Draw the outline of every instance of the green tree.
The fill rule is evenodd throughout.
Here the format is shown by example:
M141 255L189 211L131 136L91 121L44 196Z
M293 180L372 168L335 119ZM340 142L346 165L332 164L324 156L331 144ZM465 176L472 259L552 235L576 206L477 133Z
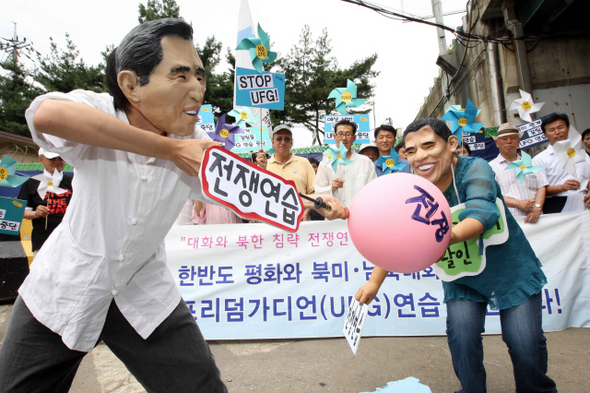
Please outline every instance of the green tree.
M351 78L357 85L357 97L369 99L373 96L373 87L370 81L379 74L373 67L377 59L377 53L365 59L357 60L351 67L340 69L335 58L331 53L332 47L327 30L323 30L319 38L314 41L309 26L306 25L301 33L299 43L293 46L288 56L279 59L276 63L281 72L285 74L286 83L285 90L285 111L270 111L274 121L304 125L313 135L313 144L322 145L320 135L324 134L323 125L323 116L332 113L336 114L334 100L326 98L334 88L346 86L346 80ZM369 111L359 109L355 113L365 113Z
M0 130L16 134L31 137L24 115L26 110L34 98L41 93L41 90L33 85L33 75L20 63L16 62L12 59L0 64L1 68L6 71L5 75L0 75Z
M139 15L138 20L140 24L149 21L157 19L166 18L180 18L180 11L178 6L175 0L147 0L147 6L143 4L139 3Z
M105 65L101 63L97 66L89 66L84 63L83 59L79 59L79 52L67 33L66 34L66 50L59 49L52 37L50 40L51 54L47 56L38 55L38 61L39 65L35 77L36 81L41 84L46 91L56 91L67 92L77 89L93 90L99 92L107 91L105 80Z
M196 48L206 71L207 85L207 89L205 97L205 103L211 104L213 108L215 117L218 118L221 114L229 112L233 107L233 67L226 72L218 73L214 72L221 62L222 43L217 41L214 36L210 36L206 41L202 49L198 44ZM233 56L228 47L227 61L232 64ZM233 60L234 65L236 60Z

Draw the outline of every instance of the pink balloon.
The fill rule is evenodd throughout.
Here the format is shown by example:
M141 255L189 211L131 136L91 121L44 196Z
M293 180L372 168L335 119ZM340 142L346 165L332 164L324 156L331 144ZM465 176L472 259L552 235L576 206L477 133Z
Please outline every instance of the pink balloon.
M450 241L452 224L451 212L447 201L443 194L433 183L416 175L401 173L382 176L370 182L357 193L350 206L350 215L348 221L348 229L352 240L357 250L371 263L387 270L402 273L411 273L423 270L437 261L442 256Z

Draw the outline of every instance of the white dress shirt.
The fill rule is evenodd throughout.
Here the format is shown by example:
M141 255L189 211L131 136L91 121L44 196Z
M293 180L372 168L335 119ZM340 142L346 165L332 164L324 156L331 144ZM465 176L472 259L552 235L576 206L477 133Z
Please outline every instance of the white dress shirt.
M36 98L26 112L26 118L34 140L40 146L61 156L75 168L72 199L63 220L46 242L32 264L30 273L18 291L37 320L61 336L64 343L72 350L91 351L99 338L110 305L113 298L124 317L145 340L177 306L181 297L174 280L166 265L164 238L178 216L187 199L202 199L199 178L190 176L178 169L171 161L143 156L127 152L75 143L52 135L38 133L33 127L33 117L41 102L46 99L64 100L86 104L110 114L128 123L125 113L114 109L112 98L108 94L77 90L70 93L50 93ZM204 132L197 131L188 138L209 139Z
M500 154L494 160L490 161L490 165L495 173L496 180L500 186L503 196L520 200L535 200L536 195L539 188L546 186L548 182L543 171L540 170L534 173L525 176L526 186L521 181L517 179L515 170L505 170L510 162ZM526 216L528 213L516 207L507 207L514 216ZM522 159L518 155L517 160Z
M367 156L357 154L353 151L351 157L352 162L348 165L338 165L335 173L333 169L330 161L325 155L320 164L316 175L315 186L315 192L319 194L327 194L332 195L338 199L342 205L348 207L351 203L354 197L362 187L377 177L374 164ZM332 193L332 181L336 178L340 178L344 179L344 183L343 188L339 188L335 193Z
M564 184L566 180L575 180L575 178L564 170L560 159L558 155L554 154L553 146L550 145L543 151L533 158L533 165L543 165L542 170L546 176L550 186L554 186ZM567 196L567 201L562 212L572 212L586 210L582 199L587 191L587 187L590 176L590 159L587 155L584 161L576 164L577 179L581 185L581 190L571 190L560 193L553 196ZM551 199L551 196L546 197Z

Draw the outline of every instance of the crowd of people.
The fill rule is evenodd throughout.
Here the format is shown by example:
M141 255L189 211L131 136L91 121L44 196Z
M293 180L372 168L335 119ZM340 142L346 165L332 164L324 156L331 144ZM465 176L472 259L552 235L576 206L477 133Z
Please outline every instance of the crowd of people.
M500 153L490 163L509 210L514 217L524 216L524 223L536 223L542 213L546 214L562 212L580 211L590 207L588 194L590 174L590 129L585 130L582 134L586 155L583 161L576 164L576 178L567 172L553 151L553 143L569 138L569 117L564 114L555 114L546 118L541 127L549 143L548 147L533 159L534 165L542 166L539 171L526 175L524 183L517 179L515 170L505 170L509 163L523 159L519 145L523 135L513 123L502 124L493 138ZM357 154L352 147L356 138L357 124L344 119L334 126L334 139L336 143L343 143L347 150L347 159L353 161L347 165L338 165L335 172L328 157L319 162L314 158L304 159L292 153L293 135L291 128L285 125L277 125L271 134L272 145L276 152L269 159L262 149L253 155L253 161L262 167L286 179L294 181L299 192L305 194L330 194L337 198L343 206L349 206L357 192L370 181L385 174L378 161L380 157L390 156L393 148L398 156L396 164L406 164L401 170L388 172L392 174L399 172L409 173L414 172L406 159L405 139L396 141L396 129L389 125L381 125L374 130L374 143L362 145ZM187 224L248 222L240 219L231 212L223 213L219 207L218 219L205 220L200 213L192 213L192 218L182 220L188 213L182 213L178 222ZM454 155L468 157L472 155L468 143L462 143L454 150ZM323 220L323 216L308 208L302 220ZM194 201L189 201L189 205L197 207ZM197 211L201 211L201 203Z

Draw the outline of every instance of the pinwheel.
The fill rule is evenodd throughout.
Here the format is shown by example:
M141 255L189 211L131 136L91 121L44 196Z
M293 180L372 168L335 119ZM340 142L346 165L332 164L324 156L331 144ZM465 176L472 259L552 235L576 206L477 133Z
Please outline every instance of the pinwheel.
M573 126L569 127L568 139L554 143L553 147L555 154L557 154L563 166L564 170L575 178L577 178L576 168L576 164L585 160L585 148L582 141L581 136Z
M223 142L224 146L227 150L231 150L235 145L235 135L238 134L244 133L243 129L236 125L230 125L226 124L225 119L226 115L224 113L219 119L217 123L215 133L210 133L209 135L211 139L219 142Z
M228 114L229 116L234 117L236 121L236 125L239 127L247 127L246 123L251 125L254 124L260 120L260 118L253 115L249 107L240 107L238 108L233 108Z
M510 110L517 110L521 119L526 122L531 122L532 120L530 114L537 112L541 109L544 103L534 103L530 94L524 91L519 89L521 98L513 101L509 109Z
M46 193L49 192L56 194L62 194L66 192L66 190L59 187L59 185L64 175L56 169L53 174L52 174L45 170L43 173L33 176L32 178L39 181L39 184L37 192L42 200L45 199Z
M258 24L258 37L254 37L244 38L239 44L236 49L239 50L249 50L253 66L259 74L263 73L262 63L273 63L277 56L276 52L271 52L270 49L269 37Z
M542 166L533 166L531 157L523 150L521 160L516 160L509 163L505 169L506 170L514 170L517 178L521 182L526 185L526 175L531 174L536 172L542 168Z
M5 154L0 162L0 186L17 187L24 183L29 177L20 176L15 174L17 163L17 161L10 157Z
M347 150L343 143L339 143L339 147L334 148L332 145L323 154L330 160L332 168L333 168L334 172L337 172L337 167L340 163L340 165L348 165L354 161L346 158L347 154Z
M328 99L335 98L336 100L336 108L342 115L346 115L346 107L357 107L363 104L367 100L357 98L357 86L351 80L347 80L347 88L334 88L328 97Z
M445 120L452 121L452 129L453 135L456 135L459 139L459 144L462 144L462 132L476 133L485 125L482 123L474 123L475 119L480 112L474 105L468 97L467 103L464 109L457 105L451 106L441 118L440 120Z
M390 155L386 156L381 156L377 159L376 164L381 166L383 174L386 174L392 172L398 172L405 168L406 164L399 163L399 156L395 149L391 147Z

